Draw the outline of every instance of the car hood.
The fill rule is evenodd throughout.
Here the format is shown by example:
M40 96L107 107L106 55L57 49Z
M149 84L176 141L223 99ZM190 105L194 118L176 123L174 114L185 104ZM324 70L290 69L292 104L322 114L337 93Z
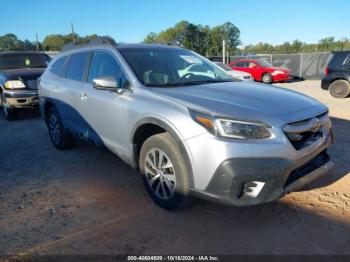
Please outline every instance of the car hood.
M171 99L190 108L221 115L229 116L241 119L254 120L260 120L266 118L287 115L291 116L282 119L292 119L293 115L299 117L302 115L297 113L314 107L318 112L327 110L327 108L316 100L312 98L290 90L274 86L239 81L241 82L233 82L209 84L190 86L171 88L152 88L153 92L164 97Z
M4 74L8 80L15 80L21 78L19 79L28 80L33 80L39 78L41 75L45 70L45 68L22 68L20 69L15 69L1 70L0 72Z

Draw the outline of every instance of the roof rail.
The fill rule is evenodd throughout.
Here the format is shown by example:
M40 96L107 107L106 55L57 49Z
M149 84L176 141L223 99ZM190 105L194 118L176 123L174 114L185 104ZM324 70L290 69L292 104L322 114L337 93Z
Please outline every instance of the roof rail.
M184 47L181 43L173 42L164 42L166 43L161 43L169 46L174 46L182 48L184 48Z
M113 38L109 37L98 37L88 41L87 43L73 43L73 42L65 44L61 49L60 51L62 52L66 51L80 48L85 47L99 45L103 45L116 46L117 44Z

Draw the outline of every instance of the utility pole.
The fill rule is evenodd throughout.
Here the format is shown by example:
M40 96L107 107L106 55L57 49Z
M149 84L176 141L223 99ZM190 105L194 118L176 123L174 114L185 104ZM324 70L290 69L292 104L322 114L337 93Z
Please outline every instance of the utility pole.
M40 47L39 46L38 35L36 32L36 51L39 51Z
M222 51L222 61L225 65L225 61L226 49L225 51L226 46L226 42L224 39L222 43L223 44Z
M73 43L76 43L76 39L74 29L73 22L71 22L71 26L72 36Z

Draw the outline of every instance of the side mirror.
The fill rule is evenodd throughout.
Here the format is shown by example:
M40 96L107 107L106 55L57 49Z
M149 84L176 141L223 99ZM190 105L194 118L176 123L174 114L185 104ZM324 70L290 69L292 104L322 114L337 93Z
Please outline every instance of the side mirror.
M114 77L113 77L107 76L109 77L102 77L96 78L92 80L92 84L95 89L103 90L107 90L116 92L119 94L123 93L124 89L120 88L119 84Z

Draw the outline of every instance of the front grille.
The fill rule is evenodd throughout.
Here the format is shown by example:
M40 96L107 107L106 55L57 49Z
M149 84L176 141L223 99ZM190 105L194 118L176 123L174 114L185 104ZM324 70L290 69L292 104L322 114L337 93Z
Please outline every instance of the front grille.
M330 161L330 158L327 152L328 151L324 151L318 155L314 158L302 166L296 169L289 175L284 187L288 186L297 180L309 174L313 171L319 168L324 165Z
M319 131L315 133L311 132L302 132L298 134L298 138L297 136L296 138L294 134L291 134L287 135L291 143L297 151L307 147L311 145L315 142L322 137L322 133L323 132Z
M326 112L317 116L300 121L291 123L285 126L283 129L290 142L296 150L301 150L311 145L322 137L322 130L321 130L324 125L328 124L329 121L328 112Z

